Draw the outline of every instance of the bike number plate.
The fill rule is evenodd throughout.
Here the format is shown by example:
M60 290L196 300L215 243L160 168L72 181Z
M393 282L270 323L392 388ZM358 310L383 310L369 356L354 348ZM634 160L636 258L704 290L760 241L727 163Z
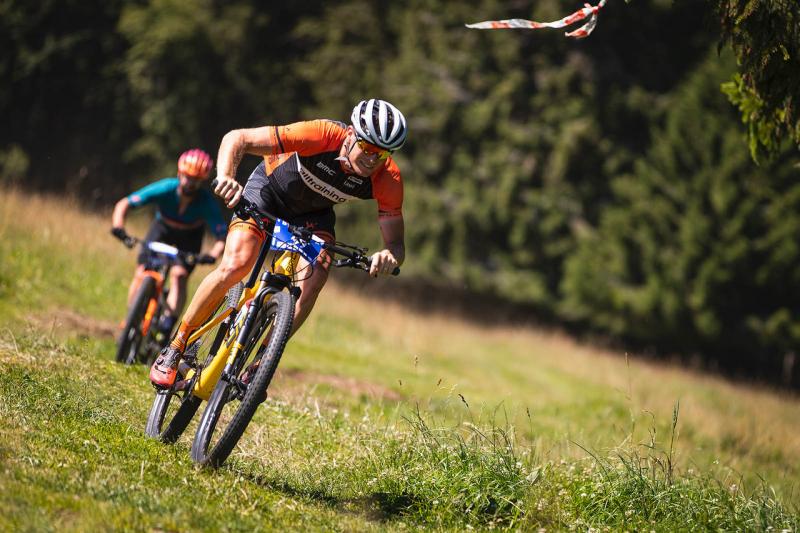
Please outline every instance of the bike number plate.
M281 219L276 219L271 244L271 249L276 250L297 252L304 258L312 264L316 261L323 247L324 241L315 235L312 235L310 240L301 239L290 233L288 223Z

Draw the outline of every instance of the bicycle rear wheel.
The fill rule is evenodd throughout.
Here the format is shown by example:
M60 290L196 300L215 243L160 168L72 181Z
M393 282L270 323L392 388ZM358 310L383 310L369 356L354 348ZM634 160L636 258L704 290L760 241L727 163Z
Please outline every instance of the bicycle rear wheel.
M204 466L218 467L225 461L239 441L259 405L266 397L266 391L277 367L290 334L294 310L294 298L285 290L272 295L261 311L245 346L240 353L234 366L235 376L229 377L223 376L217 384L202 415L192 446L191 455L194 461ZM258 369L248 386L241 379L244 372L258 360ZM268 337L269 341L265 347L261 344Z
M148 436L155 438L165 443L174 443L183 433L199 407L202 400L194 395L189 391L178 392L171 389L157 391L155 398L148 417L145 432Z
M196 362L202 360L203 364L194 368L195 372L192 378L187 382L178 381L170 389L156 391L154 401L149 414L145 430L146 434L165 443L174 443L183 433L198 409L202 400L192 394L195 382L204 368L210 363L220 346L230 326L232 317L228 317L215 328L210 330L188 347L184 355L184 361ZM242 289L240 284L229 291L227 301L229 306L235 307ZM208 321L212 320L227 306L221 305Z
M128 313L123 329L118 338L117 346L116 361L131 365L136 362L138 353L142 340L142 323L150 301L155 296L156 290L155 280L149 276L145 276L138 289Z

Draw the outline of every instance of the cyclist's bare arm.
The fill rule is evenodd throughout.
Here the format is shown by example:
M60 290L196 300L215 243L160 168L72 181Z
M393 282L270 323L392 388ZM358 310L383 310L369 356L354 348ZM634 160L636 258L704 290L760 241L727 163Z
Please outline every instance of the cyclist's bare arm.
M373 254L369 274L376 278L378 274L389 275L399 266L403 263L405 257L404 234L404 220L402 216L386 218L378 219L385 247L384 249Z
M214 191L217 195L223 198L228 208L233 208L238 202L241 196L243 188L236 180L236 171L242 158L246 154L259 155L263 156L275 153L277 141L274 135L274 127L267 126L256 128L232 130L225 135L221 142L217 158L217 185Z
M112 213L112 228L124 228L126 216L127 212L130 207L130 203L126 197L117 202Z

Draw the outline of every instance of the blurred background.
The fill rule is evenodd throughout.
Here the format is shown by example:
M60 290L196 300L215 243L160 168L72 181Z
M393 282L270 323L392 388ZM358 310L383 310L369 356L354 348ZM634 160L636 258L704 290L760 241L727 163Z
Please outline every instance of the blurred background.
M324 118L347 120L354 104L363 98L380 97L397 105L409 118L409 142L395 157L403 173L408 256L402 288L425 287L429 305L455 302L482 319L533 321L651 356L662 357L736 378L800 388L798 301L800 297L800 190L797 147L788 142L776 147L771 158L754 163L740 115L720 88L738 70L734 53L720 43L720 21L709 2L644 0L609 3L600 14L597 30L585 40L565 39L561 30L476 31L464 28L466 22L517 17L554 21L581 6L572 1L302 1L275 6L250 0L40 0L0 4L0 185L76 196L87 209L106 208L138 186L174 174L178 154L192 146L216 153L221 137L230 129ZM338 208L339 236L349 241L379 244L374 201ZM243 181L258 161L243 160L239 175Z

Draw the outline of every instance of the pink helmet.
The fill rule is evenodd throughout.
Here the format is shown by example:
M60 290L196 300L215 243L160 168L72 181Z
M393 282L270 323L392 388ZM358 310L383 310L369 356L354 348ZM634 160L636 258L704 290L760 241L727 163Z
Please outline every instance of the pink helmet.
M203 180L207 178L213 166L213 160L209 154L200 149L192 149L182 153L178 161L178 172L185 174L189 177L199 180Z

